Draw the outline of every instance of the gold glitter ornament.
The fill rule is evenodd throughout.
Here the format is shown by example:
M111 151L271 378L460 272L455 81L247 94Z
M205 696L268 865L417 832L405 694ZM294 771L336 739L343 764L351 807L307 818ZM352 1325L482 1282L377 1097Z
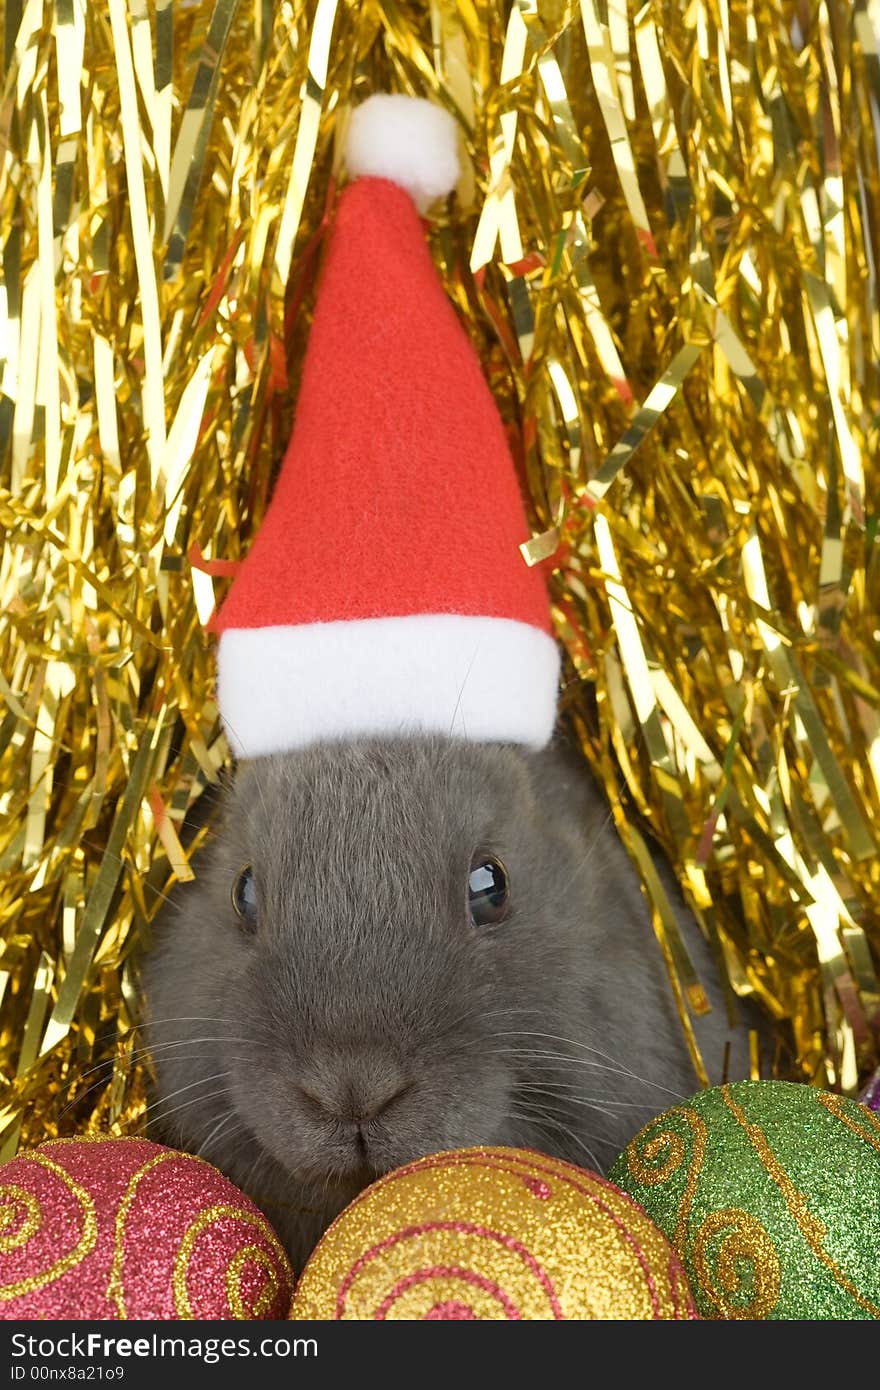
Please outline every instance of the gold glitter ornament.
M433 1155L386 1175L357 1198L331 1226L308 1261L297 1286L291 1312L293 1318L329 1320L451 1320L686 1319L696 1316L680 1263L666 1241L638 1207L599 1176L532 1151L503 1148L475 1148Z
M646 830L662 843L735 995L756 997L781 1022L798 1074L851 1091L878 1060L880 887L880 537L875 500L880 493L880 177L874 117L880 97L880 44L875 0L578 3L310 0L296 6L217 0L40 0L2 5L5 84L0 116L0 614L0 1065L0 1153L84 1126L135 1132L145 1109L136 960L163 892L189 868L205 832L186 833L185 817L229 760L213 699L213 654L203 626L259 522L289 428L338 136L350 106L376 90L399 90L441 101L461 123L465 174L432 234L436 260L505 415L532 510L524 556L549 570L557 631L567 654L563 712L602 784L645 891L698 1076L706 1074L690 1021L707 1003L647 848Z
M702 1317L731 1319L880 1319L880 1121L869 1109L845 1097L800 1084L767 1081L737 1083L707 1090L656 1118L635 1137L610 1170L611 1179L632 1196L662 1228L682 1257Z

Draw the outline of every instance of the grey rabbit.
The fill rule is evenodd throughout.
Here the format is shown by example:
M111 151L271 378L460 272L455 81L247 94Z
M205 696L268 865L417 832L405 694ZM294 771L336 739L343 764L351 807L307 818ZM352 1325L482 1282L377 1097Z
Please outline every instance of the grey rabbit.
M197 865L197 882L178 889L145 966L148 1032L158 1079L153 1136L206 1157L253 1197L273 1222L298 1269L336 1213L376 1175L431 1151L488 1143L530 1147L602 1170L649 1118L698 1088L637 877L584 763L558 740L545 752L436 736L323 743L242 763L226 798L215 839ZM744 1028L731 1029L717 987L699 1039L718 1081L730 1036L729 1076L745 1075ZM687 929L705 980L713 967L691 920Z

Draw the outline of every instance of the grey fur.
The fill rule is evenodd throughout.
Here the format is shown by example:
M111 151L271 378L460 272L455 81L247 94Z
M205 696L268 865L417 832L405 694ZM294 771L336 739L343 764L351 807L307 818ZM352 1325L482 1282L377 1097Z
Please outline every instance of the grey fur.
M438 738L323 745L241 766L195 884L179 889L146 967L149 1039L158 1072L155 1136L209 1158L266 1209L299 1266L330 1219L371 1177L427 1152L486 1142L539 1148L590 1167L605 1167L647 1119L697 1089L662 961L632 866L609 821L606 804L581 765L557 746L544 754ZM510 872L512 914L498 927L475 929L468 919L466 889L471 856L477 848L497 853ZM231 884L244 864L253 864L261 920L254 936L245 933L231 906ZM718 992L700 1040L718 1077L730 1029ZM731 1076L745 1073L742 1029L736 1031ZM704 978L713 972L705 954L700 963Z

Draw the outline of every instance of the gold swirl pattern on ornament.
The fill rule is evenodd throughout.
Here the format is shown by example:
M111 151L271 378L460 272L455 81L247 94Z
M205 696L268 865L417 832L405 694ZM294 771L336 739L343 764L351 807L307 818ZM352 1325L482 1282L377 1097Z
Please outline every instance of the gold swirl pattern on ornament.
M679 1169L686 1156L686 1150L682 1136L672 1129L663 1129L655 1133L653 1129L673 1116L682 1117L690 1127L693 1137L693 1152L671 1242L680 1254L684 1250L690 1213L704 1159L707 1140L707 1129L702 1119L695 1111L683 1106L672 1108L651 1125L642 1130L626 1149L627 1164L631 1177L641 1185L654 1186L665 1181ZM652 1161L659 1157L665 1148L669 1150L668 1157L656 1167ZM642 1152L636 1147L644 1140Z
M110 1143L117 1144L121 1143L126 1144L132 1141L137 1142L148 1142L141 1141L135 1136L123 1136L114 1134L92 1133L84 1133L78 1135L48 1139L41 1143L41 1148L68 1146L74 1146L78 1147L84 1144Z
M865 1106L859 1106L861 1123L852 1115L852 1103L847 1101L845 1097L827 1092L816 1092L816 1100L855 1135L880 1153L880 1120Z
M430 1312L454 1304L474 1319L566 1319L555 1284L535 1253L514 1235L485 1223L461 1218L423 1221L394 1230L357 1255L337 1285L335 1320L364 1317L364 1312L349 1313L352 1305L366 1306L373 1320L427 1318L437 1315Z
M195 1318L190 1302L187 1283L189 1267L196 1242L201 1234L214 1222L226 1219L242 1222L257 1230L271 1248L284 1271L288 1268L287 1257L276 1237L266 1222L258 1215L230 1205L220 1203L205 1209L198 1214L187 1229L175 1255L172 1278L176 1316L182 1319L191 1320ZM273 1301L279 1288L277 1268L272 1268L270 1272L271 1292L269 1302ZM256 1315L244 1313L244 1319ZM243 1316L235 1311L235 1318ZM239 1307L244 1305L239 1297Z
M639 1154L634 1148L635 1140L630 1146L628 1153L629 1170L632 1176L642 1185L653 1186L660 1184L677 1171L684 1159L686 1151L683 1139L676 1131L668 1130L655 1135L645 1144L643 1153ZM655 1166L654 1161L663 1154L664 1149L668 1150L666 1160Z
M0 1185L0 1233L0 1252L7 1253L24 1245L39 1228L42 1215L40 1205L34 1194L14 1184ZM9 1231L18 1218L17 1207L24 1207L24 1217L17 1230Z
M174 1150L164 1150L153 1156L138 1168L130 1178L117 1210L114 1229L114 1251L107 1289L107 1297L115 1303L120 1319L127 1319L128 1315L125 1304L122 1274L124 1258L125 1225L129 1211L133 1203L141 1178L148 1172L169 1159L180 1157Z
M84 1188L59 1165L40 1152L29 1152L20 1155L21 1161L37 1164L50 1172L59 1179L78 1203L82 1216L82 1231L75 1247L46 1270L25 1277L11 1284L0 1286L0 1302L7 1302L19 1297L36 1292L61 1277L79 1264L92 1250L96 1242L98 1229L95 1209L91 1198ZM29 1234L34 1234L42 1222L43 1214L39 1201L35 1198L38 1219Z
M725 1103L744 1132L781 1193L788 1209L811 1251L829 1272L837 1284L842 1288L866 1311L875 1319L880 1319L880 1306L864 1296L848 1278L824 1246L826 1229L822 1221L810 1212L807 1198L795 1185L782 1167L762 1130L750 1121L732 1096L729 1084L721 1088Z
M781 1265L771 1237L764 1227L748 1212L732 1207L711 1212L700 1226L693 1243L692 1259L700 1291L725 1320L762 1320L769 1317L778 1300L781 1284ZM739 1268L740 1260L748 1260L754 1271L754 1289L747 1303L734 1301L742 1286ZM721 1240L713 1271L710 1254L710 1244L718 1234Z
M226 1288L228 1303L234 1319L243 1321L262 1318L267 1314L277 1296L279 1284L276 1266L263 1248L256 1245L247 1245L238 1250L233 1256L226 1274ZM249 1261L258 1264L269 1277L252 1308L246 1307L241 1289L241 1279L245 1264Z

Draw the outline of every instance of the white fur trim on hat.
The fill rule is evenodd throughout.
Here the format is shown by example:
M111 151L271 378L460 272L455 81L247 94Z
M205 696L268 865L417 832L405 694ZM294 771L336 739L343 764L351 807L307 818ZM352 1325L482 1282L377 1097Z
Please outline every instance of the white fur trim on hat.
M455 119L445 110L429 101L398 94L375 94L353 111L346 137L345 160L349 177L368 176L389 179L409 192L421 212L435 200L455 188L459 175Z
M537 750L548 744L555 724L560 658L555 641L540 629L511 619L438 614L225 630L220 637L218 660L218 702L233 752L241 759L290 750L313 742L374 736L402 736L431 733L465 738L472 741L520 743Z

